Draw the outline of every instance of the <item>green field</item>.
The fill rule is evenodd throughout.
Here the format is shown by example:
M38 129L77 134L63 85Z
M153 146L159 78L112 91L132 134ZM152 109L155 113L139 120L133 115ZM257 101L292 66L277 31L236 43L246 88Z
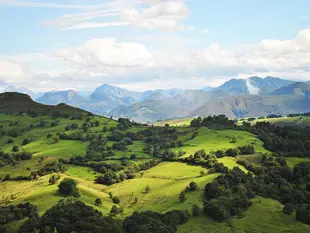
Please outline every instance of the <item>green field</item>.
M171 126L189 126L191 121L194 119L192 118L181 118L183 119L178 119L170 120L159 122L154 123L155 126L166 126L164 125L169 124Z
M305 233L310 232L310 227L304 224L297 222L294 215L286 215L282 213L283 206L278 202L274 200L261 197L257 197L252 200L253 204L244 214L244 215L240 220L236 217L232 218L226 223L220 223L216 222L209 218L205 216L196 217L192 217L188 223L181 225L178 229L178 233L221 233L225 232L242 233Z
M244 146L248 144L252 144L254 146L257 153L269 153L263 146L263 142L259 140L256 136L248 132L239 130L217 130L209 129L205 127L202 127L197 130L198 136L193 139L191 139L192 132L188 133L183 137L184 145L180 150L186 153L185 157L186 156L193 154L199 149L203 149L208 152L219 150L226 150L230 148L236 148L240 146ZM236 143L231 142L233 138L236 138Z
M99 173L86 166L67 165L67 170L61 175L61 179L70 177L76 181L81 195L80 200L100 211L105 215L109 214L113 203L109 196L109 192L120 198L120 206L124 207L124 213L117 217L122 219L136 211L144 211L149 210L162 213L173 210L191 210L193 204L197 204L201 209L205 199L204 190L206 184L213 181L221 173L208 174L208 169L202 167L185 164L181 162L163 161L151 168L136 173L134 179L130 179L108 186L96 184L95 180ZM52 128L49 124L57 120L49 116L34 118L27 116L19 116L0 114L0 124L4 131L17 129L23 133L19 136L13 137L7 135L0 137L0 147L3 152L13 154L12 149L14 145L19 146L19 150L33 153L33 159L19 162L14 165L6 165L0 168L0 178L4 178L9 173L11 177L22 176L28 176L32 171L36 171L42 168L47 164L60 158L69 158L75 155L85 156L89 143L76 140L66 140L54 141L57 133L69 133L78 132L84 135L93 134L97 137L101 134L105 137L111 134L111 130L117 126L118 122L93 115L91 121L100 121L99 126L89 128L87 132L79 129L65 131L65 126L75 123L82 125L84 121L58 118L58 125ZM271 232L310 232L306 225L296 221L294 216L287 216L282 213L283 206L277 201L260 197L252 198L253 204L241 219L233 218L224 223L218 223L206 216L191 217L188 223L178 227L178 233L227 232L242 233ZM251 144L255 149L256 153L252 155L240 155L236 158L230 157L218 158L218 162L222 163L230 169L237 166L247 173L245 168L237 163L237 158L259 165L263 153L272 154L263 147L263 142L254 135L246 131L238 130L216 130L203 127L196 129L185 125L189 125L191 119L183 119L164 122L155 125L167 124L176 126L178 138L185 145L171 150L185 152L183 158L193 154L199 150L204 149L207 153L218 150L225 150ZM10 181L0 182L0 205L15 204L28 201L37 206L40 214L42 214L53 205L65 197L59 194L57 184L49 185L50 174L31 181ZM102 163L124 165L124 160L130 166L137 166L155 158L143 152L143 148L148 144L140 139L133 142L126 151L112 150L116 155L104 157ZM198 190L191 192L186 192L186 201L180 202L178 195L187 188L192 180L198 184ZM289 166L293 167L300 162L307 161L307 159L290 157L286 159ZM23 221L8 223L10 232L16 232ZM125 132L139 132L152 126L129 127ZM40 118L50 123L46 126L39 128ZM99 197L102 201L102 206L96 206L94 200ZM30 138L31 142L26 145L22 145L24 138ZM150 187L150 191L146 194L145 189L146 185ZM113 142L108 140L108 146L112 148ZM198 133L196 137L192 139L195 129ZM103 132L104 125L108 128L108 132ZM47 139L47 134L53 134L51 138ZM7 143L12 137L14 143ZM133 154L137 156L133 159L129 159ZM124 172L125 168L117 174Z

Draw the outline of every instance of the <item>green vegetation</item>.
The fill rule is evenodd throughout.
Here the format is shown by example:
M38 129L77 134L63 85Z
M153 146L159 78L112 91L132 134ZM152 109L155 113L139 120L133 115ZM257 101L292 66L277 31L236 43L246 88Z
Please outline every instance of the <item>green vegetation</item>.
M162 126L150 126L142 125L123 119L116 121L82 112L79 118L49 113L43 114L39 111L36 113L21 114L13 113L0 115L0 147L2 152L0 158L0 206L6 206L28 202L37 208L36 222L27 221L27 215L1 225L11 232L18 232L19 228L28 230L35 227L42 230L38 223L47 224L57 209L66 219L65 208L74 209L78 212L91 207L88 211L98 217L97 221L104 225L109 222L116 227L112 232L118 232L120 226L130 226L132 220L138 223L141 231L151 226L145 226L145 219L152 218L155 225L168 232L205 232L205 228L212 232L278 232L277 229L287 232L310 232L309 228L298 220L305 222L303 216L307 216L308 206L296 207L306 201L300 200L289 191L296 203L284 201L277 187L272 189L258 178L264 173L275 183L279 181L268 173L282 174L282 170L286 174L301 174L304 168L300 163L307 162L307 158L297 158L292 154L284 159L279 157L273 147L266 147L266 138L260 136L262 131L235 125L232 121L222 117L208 118L199 122L188 119L192 126L184 126L179 122L169 123ZM222 209L221 204L217 203L206 206L206 185L221 180L230 175L235 166L242 181L247 179L248 183L242 183L241 187L229 184L221 187L227 198L226 203L239 205L236 211L232 206L224 210L223 223L215 222L212 218L217 219L207 210ZM282 178L288 189L300 183L295 189L306 195L306 188L309 182L299 175L294 178ZM52 223L49 227L56 227L59 232L72 231L78 229L73 226L69 229L60 230L62 226ZM255 183L250 179L254 179L262 186L262 190L246 186ZM244 198L245 189L251 190L257 196ZM266 225L261 221L257 221L257 216L263 216ZM261 198L261 194L274 199ZM181 220L173 223L172 217ZM63 206L56 204L63 199ZM170 127L180 123L180 127ZM273 196L269 194L268 190L272 190ZM169 223L166 222L165 217L169 217ZM125 225L118 225L122 220ZM286 207L283 214L283 203Z

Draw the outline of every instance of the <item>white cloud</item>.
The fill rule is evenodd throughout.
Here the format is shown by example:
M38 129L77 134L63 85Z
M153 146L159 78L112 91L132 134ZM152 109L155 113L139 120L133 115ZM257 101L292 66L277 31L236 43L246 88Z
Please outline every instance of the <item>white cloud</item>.
M41 25L50 26L56 26L65 29L81 29L97 27L108 27L123 25L131 25L137 27L149 29L160 29L172 31L177 30L181 30L184 28L181 23L189 15L190 11L186 4L180 0L166 0L144 1L135 0L131 1L118 0L114 0L101 5L93 6L74 6L77 8L81 7L82 12L72 14L66 14L53 20L43 21ZM117 17L120 22L111 22L111 17ZM97 20L94 22L90 22L90 20ZM47 3L39 3L44 5Z
M99 23L89 23L85 22L85 23L76 24L72 26L64 28L63 30L73 30L77 29L94 28L103 27L120 26L124 26L129 25L129 23L123 22L115 22Z
M118 41L114 38L102 38L89 40L79 46L69 48L53 53L4 57L0 57L0 73L1 81L13 83L25 83L26 87L49 88L66 88L81 85L90 88L105 82L127 86L133 88L137 84L137 89L158 87L165 88L173 83L179 87L196 88L197 86L218 85L232 77L245 78L253 75L262 76L276 76L296 80L309 80L310 74L310 28L299 32L295 38L288 40L272 40L266 39L255 45L247 46L237 46L233 48L225 48L218 44L213 44L205 49L182 49L174 50L167 47L163 49L158 46L152 50L144 45L149 43L145 39L143 43ZM44 70L44 66L36 70L34 65L41 63L48 64L52 67L58 67L58 64L62 64L63 69L54 73ZM34 74L39 74L39 71L50 75L34 77ZM32 67L31 72L25 67ZM184 42L180 39L179 46ZM173 40L167 44L173 45ZM166 41L162 40L159 44Z
M82 45L77 47L67 49L57 52L56 55L74 63L80 66L85 67L116 68L126 68L143 67L152 66L153 64L152 56L145 46L138 43L132 42L118 42L113 38L104 38L100 39L93 39L86 42Z

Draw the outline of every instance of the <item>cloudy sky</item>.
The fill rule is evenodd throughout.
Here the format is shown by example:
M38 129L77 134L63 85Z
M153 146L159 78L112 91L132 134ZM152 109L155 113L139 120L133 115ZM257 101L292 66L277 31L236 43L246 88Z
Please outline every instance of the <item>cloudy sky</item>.
M91 90L103 83L108 83L134 90L139 90L176 87L197 89L206 86L216 86L232 78L246 78L251 75L274 76L297 80L310 80L310 0L304 0L189 0L40 0L0 0L0 83L26 87L36 91L42 91L66 89Z

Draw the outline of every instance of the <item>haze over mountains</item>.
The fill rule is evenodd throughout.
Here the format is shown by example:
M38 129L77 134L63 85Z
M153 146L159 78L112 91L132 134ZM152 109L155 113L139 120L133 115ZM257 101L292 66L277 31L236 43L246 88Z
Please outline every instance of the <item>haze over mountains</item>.
M258 77L251 77L247 79L232 79L217 88L207 87L203 87L199 90L174 89L158 90L149 90L142 92L131 91L126 89L106 84L99 86L88 96L82 95L78 91L72 90L61 91L42 93L35 93L28 89L10 86L2 90L2 92L18 92L27 94L40 103L51 105L55 105L60 103L64 103L90 111L94 113L107 116L120 117L127 117L140 122L151 122L173 118L197 116L203 116L211 114L225 114L230 117L246 117L263 116L271 114L285 114L310 111L310 84L277 78L271 77L262 78Z

